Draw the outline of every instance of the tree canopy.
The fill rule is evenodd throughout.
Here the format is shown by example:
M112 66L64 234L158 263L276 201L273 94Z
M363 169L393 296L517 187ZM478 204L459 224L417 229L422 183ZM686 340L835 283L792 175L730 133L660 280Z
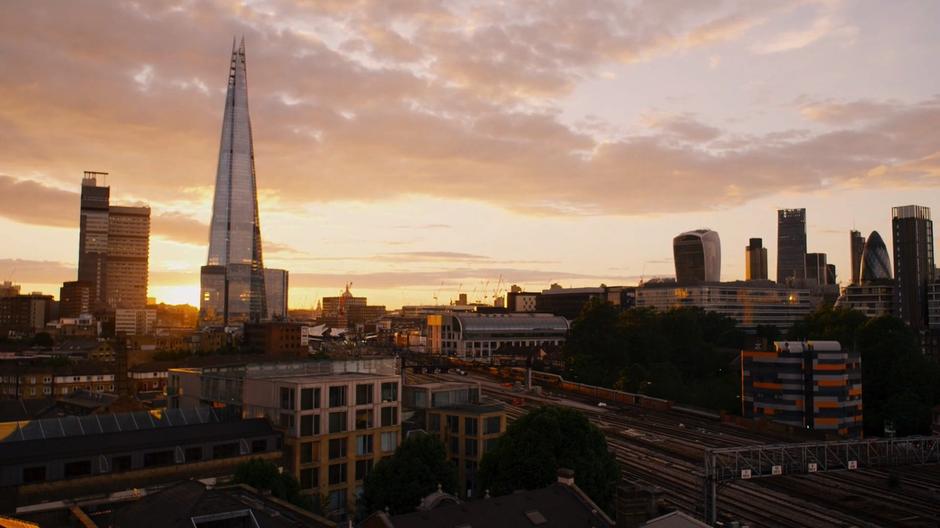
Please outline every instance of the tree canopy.
M235 483L243 483L260 490L269 490L273 496L309 510L315 511L315 505L311 497L300 494L300 486L297 480L291 475L287 473L281 473L277 466L271 462L260 458L253 458L238 465L235 470L234 479Z
M424 497L433 492L440 486L444 492L454 493L457 485L457 472L455 466L447 459L445 445L433 435L420 435L405 440L396 450L393 456L378 463L365 479L363 493L360 505L364 514L388 508L393 515L414 511Z
M481 462L479 476L482 487L494 495L508 494L518 489L534 489L547 486L556 480L559 467L574 470L576 484L603 509L610 505L619 476L619 470L615 457L608 451L606 440L602 432L581 413L574 409L557 407L543 407L530 412L514 422L491 450L486 452Z

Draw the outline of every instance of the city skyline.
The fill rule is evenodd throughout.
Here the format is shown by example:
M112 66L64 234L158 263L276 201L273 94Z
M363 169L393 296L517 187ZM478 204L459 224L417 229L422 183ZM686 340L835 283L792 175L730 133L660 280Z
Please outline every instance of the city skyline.
M682 8L684 17L655 7L614 17L622 35L600 33L593 42L578 31L589 19L572 16L554 42L544 42L534 30L560 23L556 13L513 24L509 15L482 6L463 17L444 6L430 12L384 12L380 5L339 25L347 13L298 11L281 4L264 2L228 11L220 3L167 9L94 6L64 19L72 25L38 33L43 6L3 7L1 47L10 61L0 76L7 100L0 116L7 123L0 161L0 227L11 241L0 255L0 277L54 295L63 281L74 280L78 242L78 174L84 170L106 170L119 203L148 202L153 211L149 294L163 301L198 304L199 266L205 262L219 109L225 92L217 62L234 35L246 35L254 70L252 89L267 264L291 271L291 307L310 307L351 280L357 293L385 305L429 303L439 289L441 302L497 280L541 289L553 282L574 286L636 282L639 277L672 276L671 239L678 233L705 227L719 232L726 249L722 280L744 279L743 247L752 236L764 239L771 277L776 276L776 209L807 209L807 251L826 253L844 285L850 281L848 230L891 232L891 207L912 204L934 207L940 143L930 132L940 118L937 75L919 66L938 38L927 33L938 6L894 10L839 2ZM484 55L461 61L462 47L489 42L507 49L503 64ZM629 33L628 23L655 24L659 16L671 22L659 39ZM120 32L81 39L98 15L120 24ZM871 52L882 39L897 39L888 56ZM675 87L688 74L699 78L701 90ZM72 64L59 64L51 46L76 55ZM72 91L44 78L71 74ZM61 131L90 131L64 141ZM441 34L459 36L448 47ZM514 71L513 63L539 65Z

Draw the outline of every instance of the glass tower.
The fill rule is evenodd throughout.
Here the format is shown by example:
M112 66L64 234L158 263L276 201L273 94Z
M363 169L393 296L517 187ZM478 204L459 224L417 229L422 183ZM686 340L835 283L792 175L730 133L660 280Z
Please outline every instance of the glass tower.
M233 48L223 117L207 264L201 271L200 319L202 323L227 325L249 321L260 321L266 314L265 289L251 126L249 116L244 38L238 48Z
M807 248L806 225L806 211L802 209L788 209L778 210L778 238L777 261L777 282L784 285L788 279L801 280L806 279L806 258Z

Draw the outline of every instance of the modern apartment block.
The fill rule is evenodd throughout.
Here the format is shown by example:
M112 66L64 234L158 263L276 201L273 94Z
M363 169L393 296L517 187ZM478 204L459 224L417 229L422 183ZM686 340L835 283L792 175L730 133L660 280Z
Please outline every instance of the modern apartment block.
M182 408L209 403L246 418L267 417L284 433L284 467L299 480L303 493L326 497L331 516L341 518L354 511L357 498L361 492L363 481L377 461L392 454L400 443L401 429L400 377L385 361L372 363L366 361L322 362L277 363L237 366L221 369L171 369L168 373L168 406Z
M742 390L742 414L748 418L762 417L796 427L811 429L844 438L860 438L863 433L861 359L858 354L843 350L837 341L775 342L771 351L741 351Z
M507 424L504 405L497 401L481 400L481 390L478 382L445 382L408 385L404 388L403 407L408 427L425 431L439 438L444 444L448 457L456 467L458 475L458 494L467 498L482 496L477 479L477 471L483 454L493 447L495 441L505 431Z
M778 236L777 259L777 284L786 284L788 279L801 281L806 278L806 260L807 247L806 224L806 209L786 209L778 210Z
M745 264L746 269L745 280L768 280L768 263L767 248L762 247L762 238L750 238L749 245L745 247Z
M753 333L761 325L785 329L800 321L815 308L809 290L789 288L769 281L744 281L682 285L670 280L653 280L642 284L636 291L636 306L649 307L661 311L684 307L695 307L724 315L736 320L740 329Z
M932 222L929 207L910 205L892 208L892 218L894 257L894 276L898 283L898 304L899 316L913 328L919 331L927 327L927 286L933 279L936 271L935 267Z

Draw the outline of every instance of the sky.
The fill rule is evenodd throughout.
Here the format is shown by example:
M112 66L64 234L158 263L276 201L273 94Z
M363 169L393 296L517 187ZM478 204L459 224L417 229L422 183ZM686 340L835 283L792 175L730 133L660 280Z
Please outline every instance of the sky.
M827 253L843 284L850 277L849 230L879 231L891 249L891 206L919 204L940 212L940 31L940 3L934 1L744 0L593 0L447 1L413 0L46 2L0 2L0 278L57 296L61 282L76 279L80 185L83 170L107 171L113 204L148 203L152 209L149 293L162 302L198 304L199 267L207 260L209 221L232 39L244 36L265 266L289 269L291 308L308 308L352 282L352 292L389 307L451 301L462 290L473 300L491 301L497 288L634 284L643 278L674 275L671 239L682 231L711 227L722 237L722 280L743 279L747 238L763 237L772 277L776 276L776 209L806 207L809 251Z

